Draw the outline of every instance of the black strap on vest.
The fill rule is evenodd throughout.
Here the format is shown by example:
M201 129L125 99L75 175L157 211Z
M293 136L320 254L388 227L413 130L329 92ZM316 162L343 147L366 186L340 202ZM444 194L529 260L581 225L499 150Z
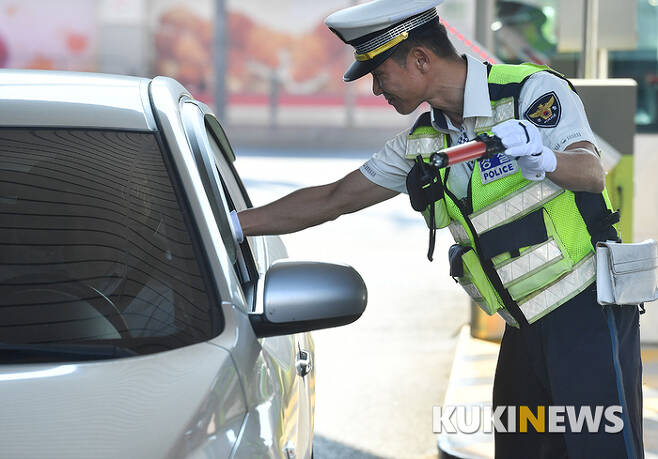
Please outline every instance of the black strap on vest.
M444 183L444 190L447 196L455 203L471 232L474 241L476 254L485 273L502 300L504 305L508 311L517 322L521 328L530 325L516 302L512 298L508 291L504 286L495 268L491 259L487 259L482 256L482 249L480 243L479 237L468 215L461 202L448 188L446 183Z
M431 119L431 114L429 111L422 113L417 119L410 131L410 134L413 134L417 128L422 127L427 127L432 126Z
M619 211L613 212L608 209L602 193L575 192L575 203L586 225L591 238L592 247L596 249L596 243L611 240L621 242L616 230L612 225L620 222L620 216Z
M548 240L548 236L543 214L543 207L540 208L525 216L508 223L487 231L480 235L479 237L482 248L482 256L487 259L491 259L502 253L509 252L512 257L516 257L520 256L520 248L527 247L543 243Z
M435 220L436 214L435 203L444 198L443 183L441 179L439 170L425 163L421 155L417 155L415 164L407 175L406 182L406 186L413 209L420 212L425 210L429 207L429 243L427 257L430 262L432 262L435 249L437 227ZM411 129L410 133L414 133L416 129L420 127L432 126L431 116L431 112L424 112L418 118ZM448 145L450 145L449 137L448 139Z
M430 262L434 261L433 260L433 255L435 250L436 234L436 229L437 231L435 220L435 206L433 203L430 208L430 218L431 224L430 222L429 240L427 257Z
M422 156L418 155L413 166L407 175L406 182L406 186L412 208L417 211L421 212L425 210L429 207L429 247L427 257L430 262L433 261L433 255L435 247L436 231L437 229L435 219L435 203L444 199L444 192L439 170L424 162Z

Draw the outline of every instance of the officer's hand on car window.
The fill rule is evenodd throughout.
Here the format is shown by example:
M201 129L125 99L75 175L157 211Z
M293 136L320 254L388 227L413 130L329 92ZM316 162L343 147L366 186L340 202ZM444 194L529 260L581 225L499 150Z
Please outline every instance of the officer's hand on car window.
M516 159L522 171L523 176L527 179L536 181L544 179L546 172L553 172L557 166L557 160L553 151L542 144L541 134L536 126L525 120L509 120L491 128L493 133L500 138L502 143L506 147L505 154L513 159Z
M230 212L230 226L233 237L235 241L239 246L244 240L244 236L240 222L236 211L234 210Z

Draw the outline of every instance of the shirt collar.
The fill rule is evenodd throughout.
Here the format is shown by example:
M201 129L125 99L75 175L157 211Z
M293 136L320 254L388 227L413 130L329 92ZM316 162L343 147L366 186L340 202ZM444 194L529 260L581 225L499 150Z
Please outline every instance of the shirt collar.
M487 117L491 117L492 113L488 85L488 77L487 66L470 55L466 55L467 67L467 74L464 93L463 118Z
M482 117L492 117L492 112L488 86L488 70L486 65L469 55L465 55L467 66L467 73L464 91L463 119ZM432 122L437 129L441 131L449 131L452 124L447 119L441 110L434 108L432 110Z

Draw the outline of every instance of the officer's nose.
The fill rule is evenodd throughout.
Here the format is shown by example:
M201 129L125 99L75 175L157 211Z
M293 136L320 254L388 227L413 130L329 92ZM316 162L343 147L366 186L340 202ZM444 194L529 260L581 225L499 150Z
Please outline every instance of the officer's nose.
M373 85L372 90L374 95L377 96L381 95L383 92L381 87L377 78L373 75Z

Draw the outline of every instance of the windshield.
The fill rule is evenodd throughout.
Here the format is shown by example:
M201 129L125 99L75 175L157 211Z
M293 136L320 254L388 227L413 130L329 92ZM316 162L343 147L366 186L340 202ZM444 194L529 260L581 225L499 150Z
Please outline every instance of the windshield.
M219 312L209 297L194 245L156 139L153 133L73 130L1 129L0 139L0 344L6 345L0 353L0 363L7 352L23 349L28 361L75 360L83 344L92 350L99 349L98 358L158 352L207 340L217 335L221 327ZM55 349L68 344L67 352L35 352L50 345ZM27 344L40 346L10 346Z

